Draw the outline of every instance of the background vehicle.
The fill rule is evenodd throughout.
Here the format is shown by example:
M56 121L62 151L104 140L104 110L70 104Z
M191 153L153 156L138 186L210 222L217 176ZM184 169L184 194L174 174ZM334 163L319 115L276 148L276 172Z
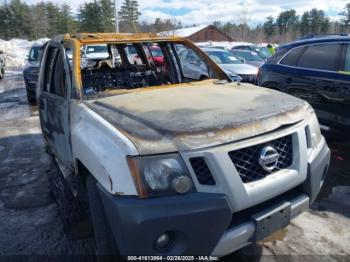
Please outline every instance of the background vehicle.
M83 57L89 60L93 60L104 59L108 58L108 54L107 45L103 44L99 45L85 45L82 50L83 53Z
M268 58L272 55L268 49L269 48L265 47L254 45L253 44L249 45L248 44L246 45L241 45L235 46L231 49L234 50L246 50L253 51L257 53L265 60Z
M51 180L57 202L71 227L77 226L74 209L90 215L98 254L103 255L120 253L124 255L178 255L209 254L223 256L253 242L258 241L289 224L292 219L308 208L318 194L326 175L330 158L330 152L321 133L313 110L305 101L276 91L245 84L232 83L222 69L205 53L185 38L175 37L159 37L148 34L95 34L81 34L57 37L50 41L45 50L40 72L38 93L39 113L43 135L49 151L53 154L63 173L54 175ZM104 59L86 67L72 67L63 49L73 50L73 59L77 59L81 46L95 42L106 42L109 62ZM205 81L187 71L187 56L201 63L207 77ZM153 66L154 60L149 54L150 46L159 46L168 70L164 71ZM140 60L137 64L132 64L127 54L130 47L134 48ZM113 58L117 49L122 61L116 62ZM179 55L188 49L186 57ZM88 207L89 211L85 213L83 207Z
M42 52L43 46L41 45L33 45L30 49L28 56L28 59L23 72L24 79L26 90L28 102L33 105L37 104L36 103L36 89L38 81L38 77L40 68L40 63Z
M248 64L246 64L239 59L228 51L223 50L221 49L207 48L203 48L203 52L204 50L210 57L212 59L223 68L226 72L231 72L238 75L242 78L242 82L252 83L256 83L258 70L258 67Z
M261 67L265 62L265 61L259 54L254 51L242 50L235 49L230 51L233 55L244 60L245 62L246 63L257 67Z
M6 59L4 54L3 51L0 50L0 79L2 79L3 78L5 73Z
M151 54L154 60L156 65L159 66L163 66L164 64L164 57L163 52L162 52L160 47L156 45L154 45L150 47Z
M323 128L334 132L337 130L344 134L349 134L350 130L350 36L333 36L307 37L295 42L281 46L275 55L268 60L260 69L259 82L260 86L276 89L299 97L309 102L315 109Z
M206 64L192 49L184 48L182 49L177 49L179 53L179 58L184 62L183 65L184 71L186 75L186 77L190 77L194 79L199 80L207 79L208 77L208 69Z

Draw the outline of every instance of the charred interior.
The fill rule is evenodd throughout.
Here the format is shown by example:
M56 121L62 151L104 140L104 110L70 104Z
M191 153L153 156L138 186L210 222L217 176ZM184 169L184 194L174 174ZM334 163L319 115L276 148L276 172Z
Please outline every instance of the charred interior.
M107 90L130 89L140 88L152 86L158 86L190 82L210 78L221 79L216 70L211 68L210 63L193 49L181 43L153 42L151 43L113 44L112 43L84 45L81 49L81 71L83 87L83 95L87 96L102 93Z

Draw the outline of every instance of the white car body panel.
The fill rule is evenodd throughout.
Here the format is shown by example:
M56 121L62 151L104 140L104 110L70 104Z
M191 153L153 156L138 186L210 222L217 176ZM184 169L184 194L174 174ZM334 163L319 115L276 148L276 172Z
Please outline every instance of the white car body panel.
M127 156L134 156L139 154L132 142L114 127L105 120L95 113L82 103L71 103L71 138L73 158L82 162L82 163L103 187L109 192L113 194L134 195L138 195L132 177L130 173L127 161Z

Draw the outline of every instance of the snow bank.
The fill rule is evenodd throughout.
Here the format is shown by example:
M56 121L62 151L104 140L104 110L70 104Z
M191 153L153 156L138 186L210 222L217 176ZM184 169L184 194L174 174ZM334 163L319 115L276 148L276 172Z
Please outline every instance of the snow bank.
M25 65L26 59L26 55L28 54L30 47L34 44L42 44L49 40L50 39L39 39L35 41L31 41L20 39L12 39L8 41L7 41L0 39L0 48L4 53L6 57L6 66L9 67L20 67Z
M224 47L228 49L232 49L234 46L243 45L254 45L253 43L245 42L229 42L225 41L221 42L207 41L209 42L202 42L196 43L197 45L201 47L208 46ZM267 43L259 43L261 44L257 44L257 46L265 47L269 44ZM275 46L276 47L278 47L278 44L271 44Z
M224 47L228 49L232 49L234 46L243 45L253 45L252 43L244 42L233 42L225 41L217 42L213 41L209 41L207 42L203 42L195 43L199 46L202 47L207 46Z

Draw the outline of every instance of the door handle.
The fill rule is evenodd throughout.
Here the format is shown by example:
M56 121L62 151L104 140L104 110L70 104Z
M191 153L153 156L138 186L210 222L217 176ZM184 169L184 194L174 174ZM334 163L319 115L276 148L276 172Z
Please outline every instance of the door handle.
M289 84L292 83L292 78L287 78L286 82Z

